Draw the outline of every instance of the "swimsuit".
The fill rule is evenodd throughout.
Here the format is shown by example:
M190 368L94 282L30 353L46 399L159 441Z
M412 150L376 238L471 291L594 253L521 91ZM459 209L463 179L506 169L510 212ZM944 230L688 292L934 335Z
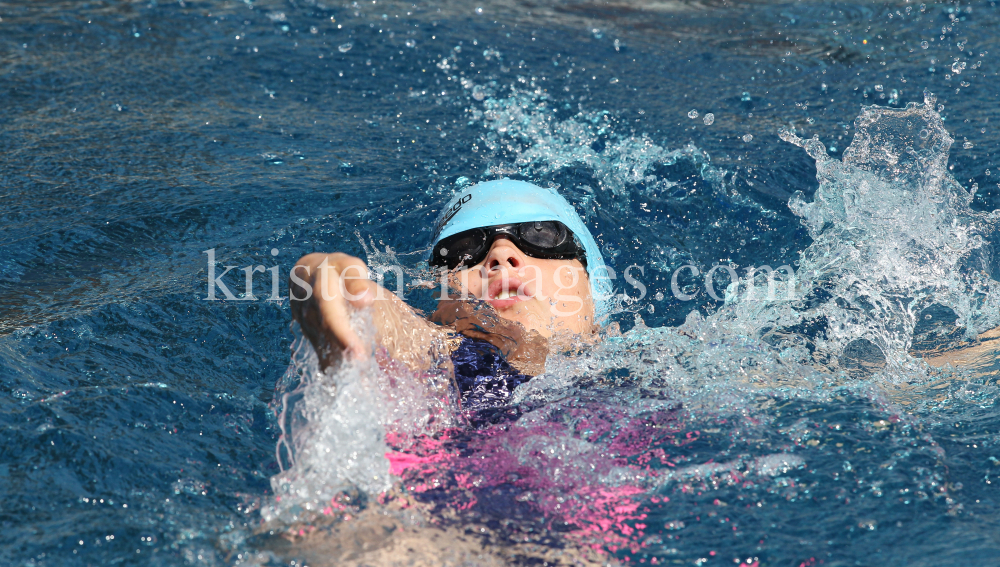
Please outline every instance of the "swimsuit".
M498 348L484 340L461 337L461 344L450 354L454 367L455 382L459 390L460 406L466 412L474 426L484 425L517 417L521 413L516 409L507 406L515 388L533 377L520 373L509 364Z

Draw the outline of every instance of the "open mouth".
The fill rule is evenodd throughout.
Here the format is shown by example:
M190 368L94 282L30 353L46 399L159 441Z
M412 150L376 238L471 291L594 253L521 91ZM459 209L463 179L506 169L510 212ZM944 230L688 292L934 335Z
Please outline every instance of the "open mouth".
M487 302L497 309L503 309L530 298L526 295L517 293L522 287L522 282L516 278L512 277L505 278L499 277L489 284L487 292Z

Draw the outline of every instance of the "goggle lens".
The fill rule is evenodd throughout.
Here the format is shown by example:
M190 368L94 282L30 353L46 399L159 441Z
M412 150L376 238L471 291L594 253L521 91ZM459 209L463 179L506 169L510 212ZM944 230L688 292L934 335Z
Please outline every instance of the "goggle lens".
M495 237L502 234L509 237L528 256L546 259L569 259L578 258L586 265L585 253L576 241L572 232L560 221L532 221L511 225L502 225L472 229L445 238L435 246L429 264L438 267L446 267L450 270L463 266L470 267L479 263L485 258Z

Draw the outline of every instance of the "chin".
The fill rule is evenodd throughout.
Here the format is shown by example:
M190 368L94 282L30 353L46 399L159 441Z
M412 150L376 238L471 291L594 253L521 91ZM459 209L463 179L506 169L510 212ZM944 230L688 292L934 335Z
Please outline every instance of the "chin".
M534 330L545 336L551 335L550 328L553 322L550 318L541 316L524 306L519 305L499 312L500 316L508 320L519 323L527 330Z

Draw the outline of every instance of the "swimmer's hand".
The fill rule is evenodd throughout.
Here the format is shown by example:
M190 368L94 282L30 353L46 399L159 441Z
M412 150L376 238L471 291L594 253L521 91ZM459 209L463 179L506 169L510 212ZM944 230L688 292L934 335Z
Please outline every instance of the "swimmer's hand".
M291 308L293 319L298 321L304 333L314 346L323 368L345 357L370 356L370 348L350 326L350 310L363 308L371 306L380 287L368 278L368 270L366 264L358 258L342 253L326 254L314 253L303 257L295 264L290 277Z
M346 358L371 356L372 343L362 339L350 325L351 311L370 307L374 345L380 348L380 352L416 371L425 370L431 366L448 343L449 332L430 323L398 297L368 278L367 265L360 259L343 253L325 254L315 253L303 257L296 264L290 277L290 286L292 315L315 348L323 369Z
M525 329L520 323L503 318L487 303L447 299L439 301L438 306L431 320L436 323L453 327L455 331L469 337L486 341L499 349L509 363L519 371L533 376L543 373L548 350L547 340L537 331Z

